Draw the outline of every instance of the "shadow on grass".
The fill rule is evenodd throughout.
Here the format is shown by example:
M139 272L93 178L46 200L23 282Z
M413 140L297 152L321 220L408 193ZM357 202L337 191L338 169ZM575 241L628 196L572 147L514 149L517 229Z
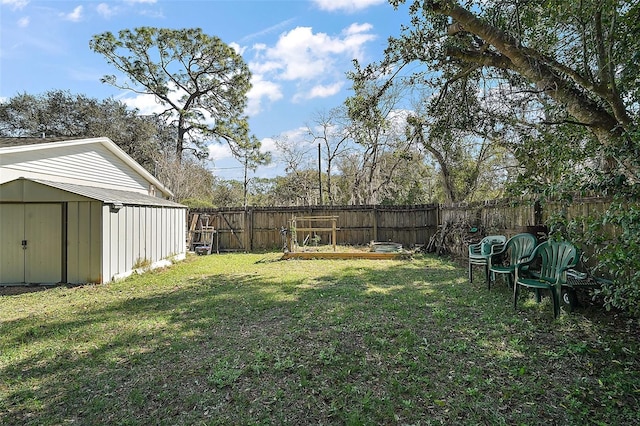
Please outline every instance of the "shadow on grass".
M0 375L6 379L0 387L0 419L2 423L51 424L74 422L85 424L303 424L474 423L497 424L532 423L581 424L587 422L615 423L638 420L638 343L628 331L613 328L607 317L564 316L554 322L549 307L525 302L522 310L514 313L506 287L487 292L483 284L467 284L465 271L451 264L427 257L405 262L290 261L278 263L259 261L239 272L177 276L168 271L155 274L161 284L147 284L130 293L125 282L115 289L56 290L39 302L47 305L46 314L33 314L1 322L2 350ZM197 260L199 265L226 259L211 257Z

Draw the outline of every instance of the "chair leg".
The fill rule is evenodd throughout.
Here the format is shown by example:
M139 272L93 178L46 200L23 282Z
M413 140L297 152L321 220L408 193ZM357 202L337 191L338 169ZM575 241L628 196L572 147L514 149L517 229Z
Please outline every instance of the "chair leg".
M472 265L473 264L469 263L469 267L468 272L469 283L472 283Z
M514 283L514 289L513 302L514 310L517 310L517 301L519 293L519 287L517 283L518 282Z
M507 273L507 275L506 279L508 287L511 288L513 287L513 283L514 277L513 279L512 273Z
M539 303L541 302L541 297L540 290L536 288L535 291L536 302Z
M550 290L553 301L554 318L558 318L558 317L560 313L560 299L558 290L555 286L550 289Z

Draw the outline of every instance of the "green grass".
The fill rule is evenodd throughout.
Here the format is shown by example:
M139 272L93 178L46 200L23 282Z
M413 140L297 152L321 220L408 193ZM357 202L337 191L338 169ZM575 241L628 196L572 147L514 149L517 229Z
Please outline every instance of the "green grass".
M313 424L471 424L512 425L543 424L640 424L640 359L637 322L592 307L554 319L548 299L539 304L523 297L516 312L512 309L511 294L501 282L489 292L480 280L469 285L464 268L426 255L400 261L339 260L279 261L279 253L233 254L192 257L173 267L107 285L63 288L0 297L0 424L43 425L80 424L84 425Z

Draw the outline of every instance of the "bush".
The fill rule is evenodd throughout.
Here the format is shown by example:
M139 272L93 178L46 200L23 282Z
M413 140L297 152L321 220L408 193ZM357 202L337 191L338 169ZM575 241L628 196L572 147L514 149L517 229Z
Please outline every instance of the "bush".
M612 284L606 283L595 293L602 296L607 309L616 308L624 310L636 316L640 316L640 203L633 192L639 188L627 187L627 191L622 191L615 195L606 211L592 213L586 216L579 216L569 219L561 213L553 216L548 220L552 236L566 239L578 245L582 250L586 263L593 266L592 273L612 280Z
M209 201L195 198L189 198L181 201L181 204L183 204L187 206L191 209L213 208L217 207L214 204Z

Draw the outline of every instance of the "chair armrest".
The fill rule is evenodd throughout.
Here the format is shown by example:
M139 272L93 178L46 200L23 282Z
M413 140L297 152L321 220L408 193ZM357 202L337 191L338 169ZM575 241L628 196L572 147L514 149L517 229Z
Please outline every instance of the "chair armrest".
M537 278L540 278L539 273L530 269L530 267L536 260L537 256L537 250L535 250L528 256L523 257L515 266L515 270L514 271L516 278L526 276Z
M532 255L531 254L529 255L524 255L522 256L518 259L518 263L522 263L522 262L530 260L530 259Z
M497 244L493 244L491 247L490 255L496 255L504 253L506 248L506 244L498 243Z
M567 265L566 267L560 268L557 280L558 285L559 284L566 284L567 280L568 271L575 266L575 264L573 265Z
M534 263L536 256L537 258L537 253L535 252L528 256L522 257L520 262L518 262L516 266L516 270L524 270L524 269L529 267L532 263Z
M567 271L567 275L571 276L573 278L581 280L586 279L588 278L588 274L586 272L582 272L572 269L568 269Z

